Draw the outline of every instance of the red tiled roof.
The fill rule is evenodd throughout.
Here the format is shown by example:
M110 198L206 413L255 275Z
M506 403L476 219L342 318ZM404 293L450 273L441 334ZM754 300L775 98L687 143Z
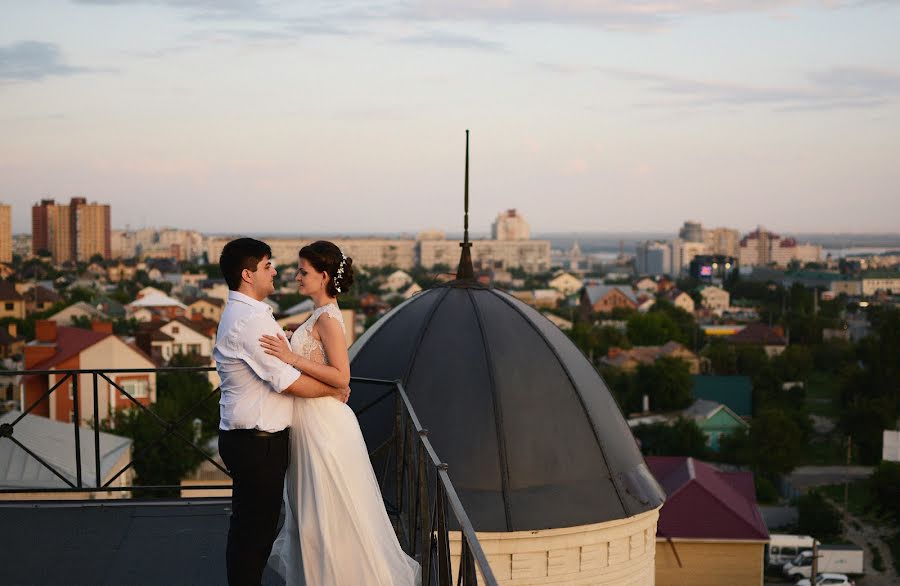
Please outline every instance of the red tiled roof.
M658 531L659 537L729 540L768 540L769 535L756 503L752 472L722 472L709 465L691 458L679 457L651 457L646 458L647 465L667 494L667 499L660 512Z
M76 327L58 326L56 343L58 352L46 360L31 367L32 370L47 370L77 354L113 334L94 331Z

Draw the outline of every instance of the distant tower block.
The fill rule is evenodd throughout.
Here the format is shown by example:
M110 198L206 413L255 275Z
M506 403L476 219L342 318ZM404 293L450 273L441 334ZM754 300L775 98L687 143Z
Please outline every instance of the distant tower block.
M492 225L492 238L496 240L528 240L530 237L530 226L521 214L518 213L516 209L509 209L504 212L500 213Z

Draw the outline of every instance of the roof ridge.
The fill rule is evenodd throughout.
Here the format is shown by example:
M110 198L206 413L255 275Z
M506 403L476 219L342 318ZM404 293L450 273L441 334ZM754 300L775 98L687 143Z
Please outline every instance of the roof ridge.
M742 512L733 507L729 501L720 497L719 491L715 491L702 480L697 477L696 484L724 506L729 511L755 532L759 532L759 528L754 525ZM719 475L725 473L709 465L707 465L716 476L727 488L732 493L739 498L743 502L747 501L744 495L739 491L729 482ZM753 512L751 506L751 514L752 520L757 520L757 516Z

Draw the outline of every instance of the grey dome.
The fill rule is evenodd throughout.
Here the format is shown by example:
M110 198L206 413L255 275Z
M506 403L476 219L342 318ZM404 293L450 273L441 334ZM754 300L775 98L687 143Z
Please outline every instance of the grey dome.
M462 280L421 292L385 315L356 342L350 351L352 376L401 380L440 458L448 464L450 476L476 530L505 532L576 526L625 518L659 507L665 495L648 469L620 411L603 380L577 347L552 323L535 310L504 292ZM380 445L389 436L394 420L393 401L375 402L384 389L355 384L350 405L360 413L360 422L369 447Z

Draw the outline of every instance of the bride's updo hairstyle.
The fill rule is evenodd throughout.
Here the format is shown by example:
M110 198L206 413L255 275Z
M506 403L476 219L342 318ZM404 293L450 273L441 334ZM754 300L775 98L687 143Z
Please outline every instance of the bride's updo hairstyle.
M352 258L345 256L337 246L332 242L320 240L303 247L299 253L299 257L308 261L316 271L328 273L330 279L326 290L329 296L335 297L339 294L347 292L354 282L354 274L352 266Z

